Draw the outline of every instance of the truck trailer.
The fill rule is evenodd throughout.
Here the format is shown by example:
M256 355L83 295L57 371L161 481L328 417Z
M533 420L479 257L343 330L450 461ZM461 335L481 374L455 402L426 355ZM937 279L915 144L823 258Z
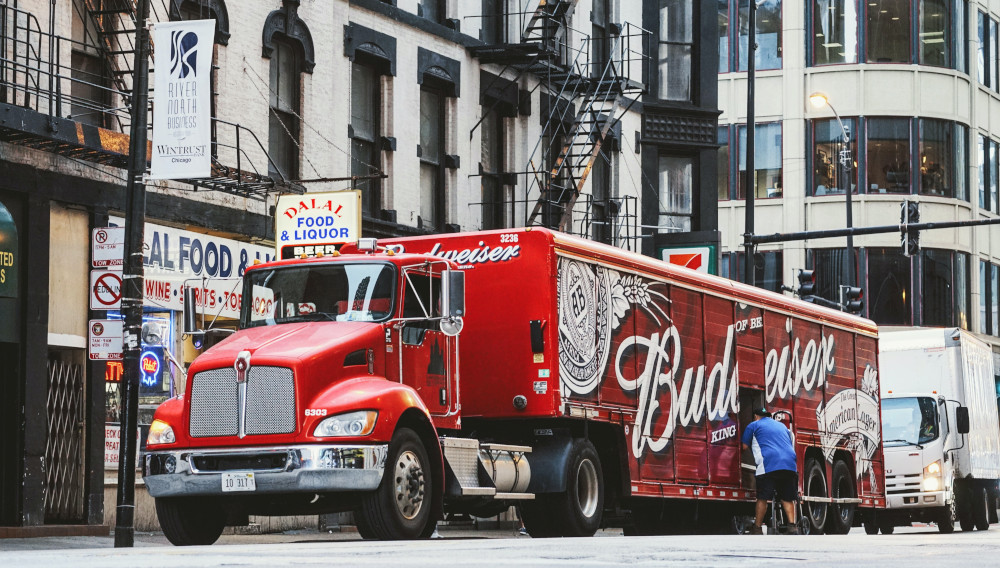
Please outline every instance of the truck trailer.
M312 514L351 511L364 538L407 539L427 537L447 512L491 517L515 504L532 537L591 536L601 527L622 526L627 534L736 529L752 514L754 498L753 456L741 454L740 435L758 406L787 415L795 435L801 491L810 530L844 534L866 512L884 506L876 326L870 321L598 243L537 227L384 240L364 239L336 250L304 248L304 256L252 266L245 272L240 330L199 356L190 366L188 391L158 407L142 461L144 479L167 538L176 545L214 543L227 523L248 515Z
M880 338L879 367L882 373L882 406L887 508L866 521L865 528L871 534L878 532L891 533L894 526L910 525L913 521L935 522L942 533L953 532L957 521L963 530L988 530L990 522L996 522L1000 468L1000 433L992 349L969 332L958 328L928 328L882 332Z

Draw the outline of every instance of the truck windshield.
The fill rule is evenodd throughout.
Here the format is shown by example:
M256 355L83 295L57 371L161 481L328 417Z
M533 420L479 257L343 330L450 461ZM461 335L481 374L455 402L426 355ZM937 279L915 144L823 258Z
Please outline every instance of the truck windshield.
M940 431L937 407L934 400L929 397L907 397L909 398L882 399L883 438L885 446L917 445L927 443L937 438Z
M376 322L388 319L392 313L396 279L393 265L385 263L334 263L279 267L271 270L256 270L249 273L244 284L244 297L241 314L241 328L305 321L357 321Z

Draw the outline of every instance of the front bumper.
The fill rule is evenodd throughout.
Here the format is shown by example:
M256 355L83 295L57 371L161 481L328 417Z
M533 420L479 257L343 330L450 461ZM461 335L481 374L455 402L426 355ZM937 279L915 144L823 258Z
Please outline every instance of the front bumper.
M252 447L233 449L192 449L153 451L146 453L143 460L143 478L151 497L270 494L368 491L376 489L381 482L388 448L387 444L377 445L306 445L278 447ZM222 473L253 472L257 490L247 493L225 493L222 489Z
M927 492L918 492L898 494L891 494L886 496L887 509L908 509L944 506L950 499L950 492L942 491L929 491Z

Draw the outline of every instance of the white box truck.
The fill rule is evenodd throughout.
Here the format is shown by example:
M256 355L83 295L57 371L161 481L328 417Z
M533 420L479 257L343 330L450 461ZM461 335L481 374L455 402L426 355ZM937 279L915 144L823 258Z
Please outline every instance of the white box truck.
M966 331L956 328L917 328L897 331L880 331L879 350L880 387L885 468L886 509L878 512L864 524L868 534L891 533L894 526L908 526L913 521L934 522L942 533L953 532L957 520L963 531L988 529L990 522L996 522L1000 473L1000 428L992 351L990 346Z

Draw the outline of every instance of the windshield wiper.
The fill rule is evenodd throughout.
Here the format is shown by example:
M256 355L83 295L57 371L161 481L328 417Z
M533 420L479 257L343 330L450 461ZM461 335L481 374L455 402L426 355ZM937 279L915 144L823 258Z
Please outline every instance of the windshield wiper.
M336 316L325 312L314 312L306 314L301 314L283 319L282 322L307 321L325 320L326 321L337 321Z
M882 444L885 444L897 442L901 442L907 445L911 445L915 446L919 449L923 449L923 445L904 439L893 439L891 440L884 440Z

